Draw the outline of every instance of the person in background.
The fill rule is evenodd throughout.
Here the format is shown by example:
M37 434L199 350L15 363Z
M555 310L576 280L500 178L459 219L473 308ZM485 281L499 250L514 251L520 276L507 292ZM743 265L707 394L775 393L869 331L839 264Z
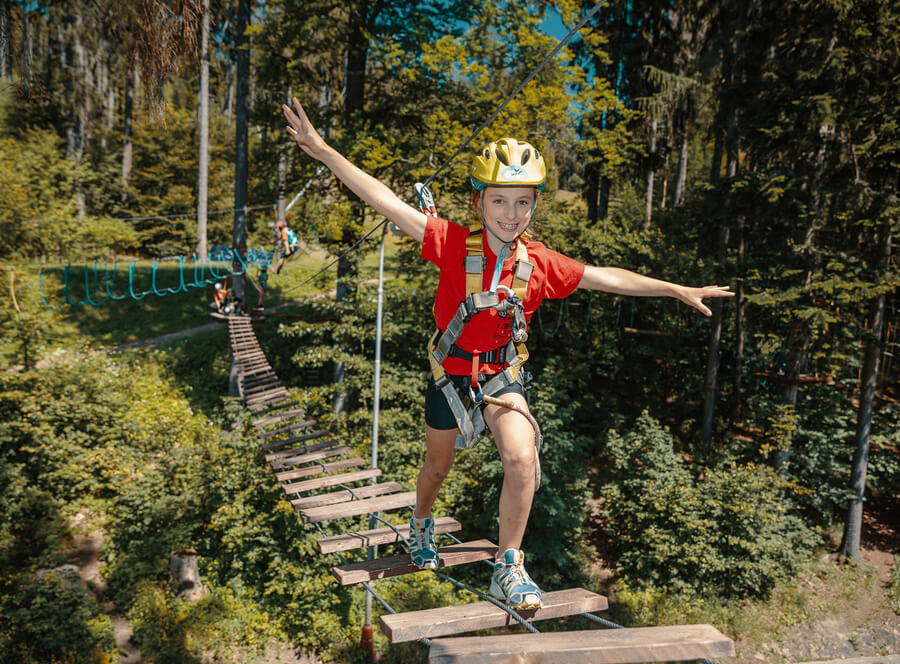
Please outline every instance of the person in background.
M280 244L282 245L282 253L272 273L277 275L282 267L286 259L298 250L299 246L299 242L297 237L293 230L287 227L283 221L280 221L276 223L279 231Z

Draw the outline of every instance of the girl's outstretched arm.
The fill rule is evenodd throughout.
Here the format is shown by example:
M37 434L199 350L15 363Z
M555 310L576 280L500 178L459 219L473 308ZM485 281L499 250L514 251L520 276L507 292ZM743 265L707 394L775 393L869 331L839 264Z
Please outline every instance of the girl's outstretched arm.
M294 97L293 101L294 109L283 104L283 112L289 124L287 130L306 153L323 164L362 200L395 224L405 233L420 243L424 240L426 221L425 215L403 201L381 182L352 164L339 153L329 146L313 127L300 103Z
M584 274L577 287L623 295L638 296L666 296L675 298L695 308L708 317L712 314L710 309L703 303L702 299L730 297L734 295L726 286L688 287L648 277L621 268L586 266Z

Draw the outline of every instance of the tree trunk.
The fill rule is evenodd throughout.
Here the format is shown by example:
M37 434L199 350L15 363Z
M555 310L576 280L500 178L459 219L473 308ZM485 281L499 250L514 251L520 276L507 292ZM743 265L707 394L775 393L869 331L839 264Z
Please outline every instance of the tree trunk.
M124 121L124 128L123 132L124 138L122 161L122 182L121 203L126 203L128 196L128 188L132 166L133 152L132 130L133 100L135 81L135 71L132 65L126 71L123 115Z
M364 104L366 67L369 39L366 30L367 19L369 4L369 0L357 0L351 4L349 15L347 55L345 77L345 118L348 126L361 126L362 122L361 116Z
M33 21L31 21L27 12L23 12L24 31L23 46L23 83L26 91L30 93L33 77L33 52L34 30Z
M600 179L598 166L594 163L590 163L586 166L585 173L585 193L587 208L587 215L589 223L594 224L598 221L598 208L597 203L599 195L599 185Z
M11 20L10 5L10 0L0 0L0 79L12 80L12 76L10 62L10 24Z
M189 601L194 601L209 593L202 584L199 573L197 554L195 550L175 551L170 557L170 570L173 583L177 589L179 598Z
M249 149L248 140L248 97L249 93L250 57L246 34L246 30L250 21L250 0L239 0L238 7L237 32L235 41L236 61L235 135L235 166L233 246L236 255L233 261L233 271L241 270L240 274L235 275L232 282L234 297L240 308L244 310L244 280L242 259L246 259L247 249L247 218Z
M226 89L224 99L224 105L223 110L226 120L227 126L231 126L234 109L235 95L235 64L232 58L226 58Z
M714 126L713 129L715 134L713 155L710 168L710 181L714 183L719 181L721 172L721 165L724 149L723 141L720 130Z
M737 423L741 417L742 403L742 377L744 353L744 313L746 303L744 297L744 257L745 249L744 226L744 217L738 217L737 224L738 241L737 272L735 302L735 357L732 392L732 407L731 418L732 424Z
M688 163L689 129L686 123L683 130L682 141L679 156L678 170L675 188L673 207L678 207L682 205L684 201L687 181Z
M606 219L609 208L611 183L610 178L606 176L601 176L597 208L597 214L599 219Z
M870 307L870 319L872 323L865 346L860 384L860 394L855 441L856 446L852 464L850 486L852 497L847 514L840 552L843 556L858 562L861 539L861 530L870 436L881 346L881 342L885 313L885 294L883 293L874 298ZM880 230L878 253L876 261L876 279L880 280L886 273L889 267L891 248L891 233L889 227L883 226Z
M198 177L197 212L197 228L198 236L196 250L199 261L206 262L208 256L207 239L208 190L209 132L209 0L203 0L203 14L201 18L200 69L199 111L199 154Z
M656 135L658 119L652 118L650 128L650 148L649 163L647 168L646 179L645 214L645 227L649 228L652 221L653 198L654 192L654 170L656 154Z
M704 391L704 408L702 430L702 444L708 455L711 448L715 405L717 393L717 380L720 361L720 347L723 324L723 304L721 299L716 299L711 302L710 307L712 311L709 348L708 349L706 379ZM719 252L719 271L724 267L729 237L729 230L726 224L721 230Z
M660 209L665 211L667 200L668 176L670 157L670 152L667 150L664 162L663 171L663 176L662 189L660 199Z

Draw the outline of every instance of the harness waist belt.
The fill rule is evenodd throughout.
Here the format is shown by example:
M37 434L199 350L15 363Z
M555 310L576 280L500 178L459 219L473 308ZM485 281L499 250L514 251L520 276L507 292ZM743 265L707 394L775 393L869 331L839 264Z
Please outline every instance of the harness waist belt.
M501 346L490 351L479 353L479 363L502 365L506 363L506 353L509 343L507 342ZM473 354L460 348L454 343L450 348L449 352L447 356L469 361L473 360ZM434 341L435 345L439 341L442 335L440 330Z

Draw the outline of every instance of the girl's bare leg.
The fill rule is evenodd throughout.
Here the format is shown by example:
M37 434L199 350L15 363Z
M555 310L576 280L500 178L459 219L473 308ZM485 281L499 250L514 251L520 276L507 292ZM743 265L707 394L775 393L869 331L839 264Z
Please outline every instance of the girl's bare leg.
M498 543L498 558L509 548L520 549L534 496L535 451L534 446L534 431L527 419L517 412L498 406L490 405L485 408L484 414L486 423L493 433L504 469L504 477L499 506L500 521ZM502 397L514 402L527 412L527 403L520 394L507 394Z
M430 516L432 507L442 483L451 468L455 456L454 443L458 429L444 430L434 429L426 425L426 456L417 481L417 500L413 515L417 518L425 518Z

